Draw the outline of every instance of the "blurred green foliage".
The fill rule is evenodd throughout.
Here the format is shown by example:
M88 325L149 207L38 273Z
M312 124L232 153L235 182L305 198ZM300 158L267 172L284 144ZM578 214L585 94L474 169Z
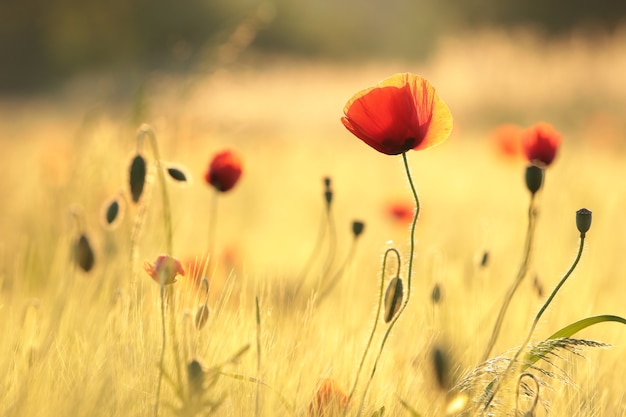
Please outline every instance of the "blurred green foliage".
M80 72L92 70L143 71L157 68L169 70L188 70L199 64L213 64L220 60L220 48L231 42L239 51L251 49L263 52L304 55L340 59L391 57L413 59L420 58L431 52L439 36L479 26L534 25L553 35L582 25L593 26L602 30L611 30L621 24L626 11L626 2L615 0L562 0L547 2L540 0L514 1L490 0L341 0L110 0L106 2L94 0L1 0L0 5L0 92L22 92L48 86Z

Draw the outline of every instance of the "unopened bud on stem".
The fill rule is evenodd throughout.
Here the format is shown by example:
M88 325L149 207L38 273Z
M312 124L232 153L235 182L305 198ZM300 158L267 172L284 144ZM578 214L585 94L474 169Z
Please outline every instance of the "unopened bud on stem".
M592 212L586 208L582 208L576 212L576 224L578 229L580 233L581 238L585 236L586 232L590 229L592 218Z
M534 165L531 165L526 168L525 179L526 185L529 191L534 195L541 187L543 182L544 176L544 170Z

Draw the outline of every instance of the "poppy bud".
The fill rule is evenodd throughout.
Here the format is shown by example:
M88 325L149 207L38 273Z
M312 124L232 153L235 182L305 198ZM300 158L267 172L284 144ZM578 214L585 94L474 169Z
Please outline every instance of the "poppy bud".
M392 320L399 310L402 302L403 296L403 286L402 281L400 277L394 277L390 282L388 287L386 291L384 303L385 307L385 312L384 319L385 323L389 323Z
M449 356L449 352L443 348L439 346L435 346L432 351L431 356L433 366L437 383L441 389L447 391L450 387L450 374L451 370Z
M436 283L433 288L431 294L431 299L433 303L433 304L437 304L441 301L442 297L443 296L441 287L439 283Z
M592 212L586 208L582 208L576 212L576 224L578 229L580 233L581 238L585 236L586 232L590 229L592 218Z
M324 197L328 207L330 207L331 204L333 199L333 193L332 189L328 188L327 188L324 194Z
M110 229L114 229L119 223L123 216L124 207L123 202L119 197L119 195L117 195L109 200L104 204L102 209L101 220L105 228Z
M197 330L201 330L205 325L208 320L209 316L209 309L207 305L203 303L203 305L199 307L196 313L195 320L195 326Z
M364 230L364 223L360 221L353 221L352 226L352 231L355 238L359 237L363 232Z
M237 154L229 150L225 150L214 155L204 176L206 182L220 192L226 192L230 190L236 185L242 173L243 168L241 160Z
M144 187L146 180L146 162L144 158L138 153L132 160L129 172L129 182L131 194L133 202L137 203L142 195Z
M543 169L538 167L534 165L531 165L526 168L525 176L525 180L527 188L533 195L541 188L543 182L544 174Z
M188 377L188 381L190 389L190 393L194 396L201 394L203 390L204 380L204 371L201 365L198 360L194 359L188 363L187 367Z
M187 183L191 180L189 175L183 167L179 166L174 166L172 165L167 167L166 171L170 177L174 180L179 183Z
M488 263L489 259L489 253L488 251L484 251L484 252L481 259L480 266L482 267L486 267Z
M85 234L81 234L76 244L75 249L75 259L79 267L85 272L89 272L93 268L95 261L95 256L88 239Z

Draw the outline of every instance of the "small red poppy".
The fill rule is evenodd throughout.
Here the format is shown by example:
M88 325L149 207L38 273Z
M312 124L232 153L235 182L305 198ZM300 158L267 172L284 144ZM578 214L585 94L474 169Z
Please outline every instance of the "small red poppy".
M407 203L401 202L397 202L388 205L386 209L387 214L389 218L400 224L409 224L413 219L415 211L415 208L414 204Z
M214 156L205 174L204 178L207 183L211 185L219 191L224 192L228 191L234 187L238 181L242 173L242 162L238 155L229 150L226 150L218 153Z
M521 144L521 139L523 131L523 128L515 124L507 123L506 124L502 124L495 128L491 134L491 138L497 153L505 158L512 160L521 157L522 153Z
M433 86L422 77L407 73L394 75L379 82L376 86L365 89L355 94L344 107L345 116L341 118L343 125L352 133L367 144L383 154L394 155L403 153L411 149L418 150L425 149L436 145L447 139L453 128L452 116L448 107L438 96Z
M334 380L330 378L327 378L322 381L316 394L309 406L308 417L326 417L334 415L345 408L349 399L346 394Z
M164 285L169 285L175 283L178 275L184 275L185 271L180 261L177 259L168 255L159 255L153 265L152 263L146 262L144 264L144 269L154 281L160 284L160 280L163 279Z
M558 148L562 139L561 135L551 124L544 122L539 122L524 131L522 137L522 147L525 155L528 161L540 167L544 168L551 164L556 156Z

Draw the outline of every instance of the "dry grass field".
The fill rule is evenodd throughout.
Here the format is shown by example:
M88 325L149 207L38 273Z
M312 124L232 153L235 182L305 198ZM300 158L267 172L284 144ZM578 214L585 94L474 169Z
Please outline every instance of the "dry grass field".
M3 197L0 220L0 404L1 416L145 416L154 414L162 339L160 289L142 269L167 249L160 189L151 152L146 150L150 181L138 206L128 196L128 167L136 149L136 131L142 121L153 126L162 160L183 164L194 179L184 187L168 181L174 256L189 263L208 251L211 216L215 216L208 323L198 330L193 321L204 294L183 277L172 286L166 317L167 341L158 415L206 415L209 405L193 409L193 398L221 403L214 416L306 416L321 381L331 377L347 394L352 386L375 317L383 252L392 246L402 254L404 277L409 253L409 223L391 216L389 207L413 203L400 157L379 154L351 135L339 122L344 104L356 92L393 73L409 71L427 77L450 108L456 122L451 138L435 148L407 154L423 209L417 226L411 302L390 335L361 409L360 402L386 325L380 323L347 415L383 416L456 416L448 410L450 386L479 365L505 292L515 277L522 258L529 200L523 179L525 161L499 153L492 131L506 121L527 126L544 119L563 133L563 143L538 196L539 213L530 270L512 302L492 357L521 345L540 306L574 260L579 243L574 213L585 206L594 213L581 262L542 318L531 340L538 342L576 320L605 313L625 317L626 180L626 32L591 42L582 37L550 42L532 34L484 32L445 42L427 63L377 62L356 65L265 59L185 77L156 73L147 78L141 94L116 95L122 88L111 78L100 75L77 80L52 96L0 100L0 187ZM581 357L563 350L546 367L555 377L545 375L535 416L626 416L626 326L604 322L574 336L610 344L609 348L580 347ZM216 213L210 211L214 193L202 178L213 154L227 147L243 157L243 177L234 189L218 196ZM308 263L325 217L323 177L332 178L335 244L326 236L315 261ZM87 234L95 253L95 267L87 274L72 262L72 245L82 231ZM102 226L102 206L116 195L124 195L124 217L113 231ZM436 348L445 353L451 381L445 388L438 384L432 357ZM528 399L515 411L515 387L493 413L500 415L527 415ZM202 365L204 384L196 395L186 367L195 359ZM316 290L326 265L337 283L326 298ZM350 258L352 220L362 220L366 226ZM433 302L434 287L441 289L441 300Z

